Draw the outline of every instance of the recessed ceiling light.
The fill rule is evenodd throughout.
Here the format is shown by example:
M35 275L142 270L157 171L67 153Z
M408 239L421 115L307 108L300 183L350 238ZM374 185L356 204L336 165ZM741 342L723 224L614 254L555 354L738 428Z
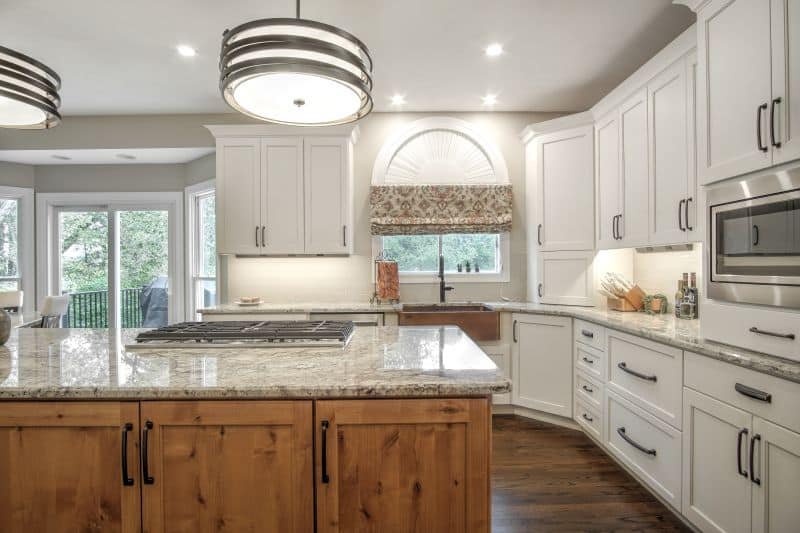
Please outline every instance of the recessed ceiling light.
M485 50L485 54L489 57L494 57L498 56L502 54L504 50L502 44L498 43L491 43Z
M177 52L184 57L193 57L197 55L197 51L192 47L184 44L181 44L176 47Z
M135 160L136 156L130 154L118 153L120 154L116 154L116 157L120 159L129 160Z
M52 154L54 155L51 155L51 158L64 161L71 160L72 158L68 156L56 154Z
M405 96L401 94L394 94L391 98L391 104L397 106L402 105L406 103L405 98Z
M484 105L491 106L495 105L497 102L497 95L495 94L487 94L486 96L482 97L483 103Z

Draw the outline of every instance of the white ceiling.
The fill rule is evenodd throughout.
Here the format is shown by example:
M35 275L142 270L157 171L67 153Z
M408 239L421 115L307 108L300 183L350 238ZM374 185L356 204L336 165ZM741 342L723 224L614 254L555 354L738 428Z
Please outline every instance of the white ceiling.
M587 109L694 21L694 15L686 8L665 0L303 0L301 16L336 25L355 34L369 46L375 59L375 101L377 111L399 110L388 101L395 92L404 94L407 102L402 111L472 111L484 109L480 98L490 92L498 95L497 111L575 111ZM0 43L38 58L59 72L63 80L63 115L183 113L229 112L217 91L218 51L222 30L255 18L294 16L294 0L140 0L129 2L102 0L0 0ZM484 56L483 48L491 42L502 42L507 53L493 60ZM189 60L178 55L174 48L181 42L197 47L198 56Z
M78 149L56 150L0 150L0 161L33 165L88 165L109 164L113 165L128 164L167 164L186 163L214 152L214 148L159 148L137 149Z

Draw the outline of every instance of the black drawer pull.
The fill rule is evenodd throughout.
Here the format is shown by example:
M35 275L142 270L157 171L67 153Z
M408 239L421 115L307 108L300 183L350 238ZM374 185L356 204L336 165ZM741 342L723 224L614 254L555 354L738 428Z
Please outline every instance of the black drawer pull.
M763 145L762 140L761 133L762 111L767 110L769 104L765 103L760 105L757 109L756 131L757 135L756 137L757 141L757 149L763 152L768 152L768 147Z
M755 458L755 442L761 440L761 434L756 434L751 438L750 447L750 477L751 481L757 485L761 485L761 482L760 478L755 476Z
M582 359L583 361L589 364L594 364L594 361L584 356Z
M514 343L518 343L517 334L517 320L514 320L512 324L512 338Z
M743 470L742 467L741 455L742 453L742 444L744 437L746 437L748 433L748 428L744 428L739 431L737 438L737 470L740 475L746 478L748 477L748 472Z
M593 418L588 416L585 412L584 414L583 412L582 417L583 418L589 422L593 422Z
M149 452L148 448L149 434L153 427L153 422L148 419L145 423L145 427L142 433L142 475L144 484L154 484L154 477L150 475L149 468Z
M594 391L594 390L585 385L582 385L582 389L585 391L589 393L593 393Z
M796 337L794 333L783 334L760 329L756 326L749 328L749 331L753 333L792 340L795 340Z
M134 486L134 479L129 476L127 455L128 457L128 433L133 430L133 424L129 422L124 424L121 437L121 468L122 482L123 486Z
M330 482L330 480L327 469L327 431L329 427L329 421L323 420L321 423L321 482L326 484Z
M657 453L656 449L647 448L638 443L627 435L624 427L617 428L617 433L629 444L640 451L649 455L656 456Z
M634 370L628 368L625 362L620 362L617 366L623 371L641 379L654 382L657 382L657 375L647 375Z
M594 333L588 330L584 329L580 331L582 335L588 338L594 338Z
M734 388L738 392L743 395L762 402L771 403L771 394L748 386L740 383L736 383Z
M781 103L782 99L781 97L773 98L770 111L770 137L772 146L779 148L783 145L780 141L776 141L775 128L775 109L777 104Z

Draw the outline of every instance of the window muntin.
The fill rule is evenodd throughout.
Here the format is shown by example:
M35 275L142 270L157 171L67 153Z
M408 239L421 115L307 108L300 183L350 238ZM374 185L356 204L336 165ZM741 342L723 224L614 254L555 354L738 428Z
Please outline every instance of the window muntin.
M438 259L440 254L445 257L445 272L458 273L458 264L462 264L462 273L466 273L466 263L469 262L471 271L475 273L475 263L479 264L479 274L500 274L502 269L500 234L448 234L444 235L402 235L382 237L383 252L385 256L398 261L400 274L430 274L438 271Z

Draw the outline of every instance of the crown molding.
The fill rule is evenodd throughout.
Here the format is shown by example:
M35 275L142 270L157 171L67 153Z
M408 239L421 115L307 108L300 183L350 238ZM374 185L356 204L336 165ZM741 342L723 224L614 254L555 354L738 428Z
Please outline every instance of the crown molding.
M544 134L576 127L593 124L594 120L593 114L589 111L578 113L556 118L551 120L530 124L523 129L519 136L523 143L526 144L536 137Z
M704 7L710 0L673 0L673 4L677 5L681 5L685 6L694 12L696 12Z

